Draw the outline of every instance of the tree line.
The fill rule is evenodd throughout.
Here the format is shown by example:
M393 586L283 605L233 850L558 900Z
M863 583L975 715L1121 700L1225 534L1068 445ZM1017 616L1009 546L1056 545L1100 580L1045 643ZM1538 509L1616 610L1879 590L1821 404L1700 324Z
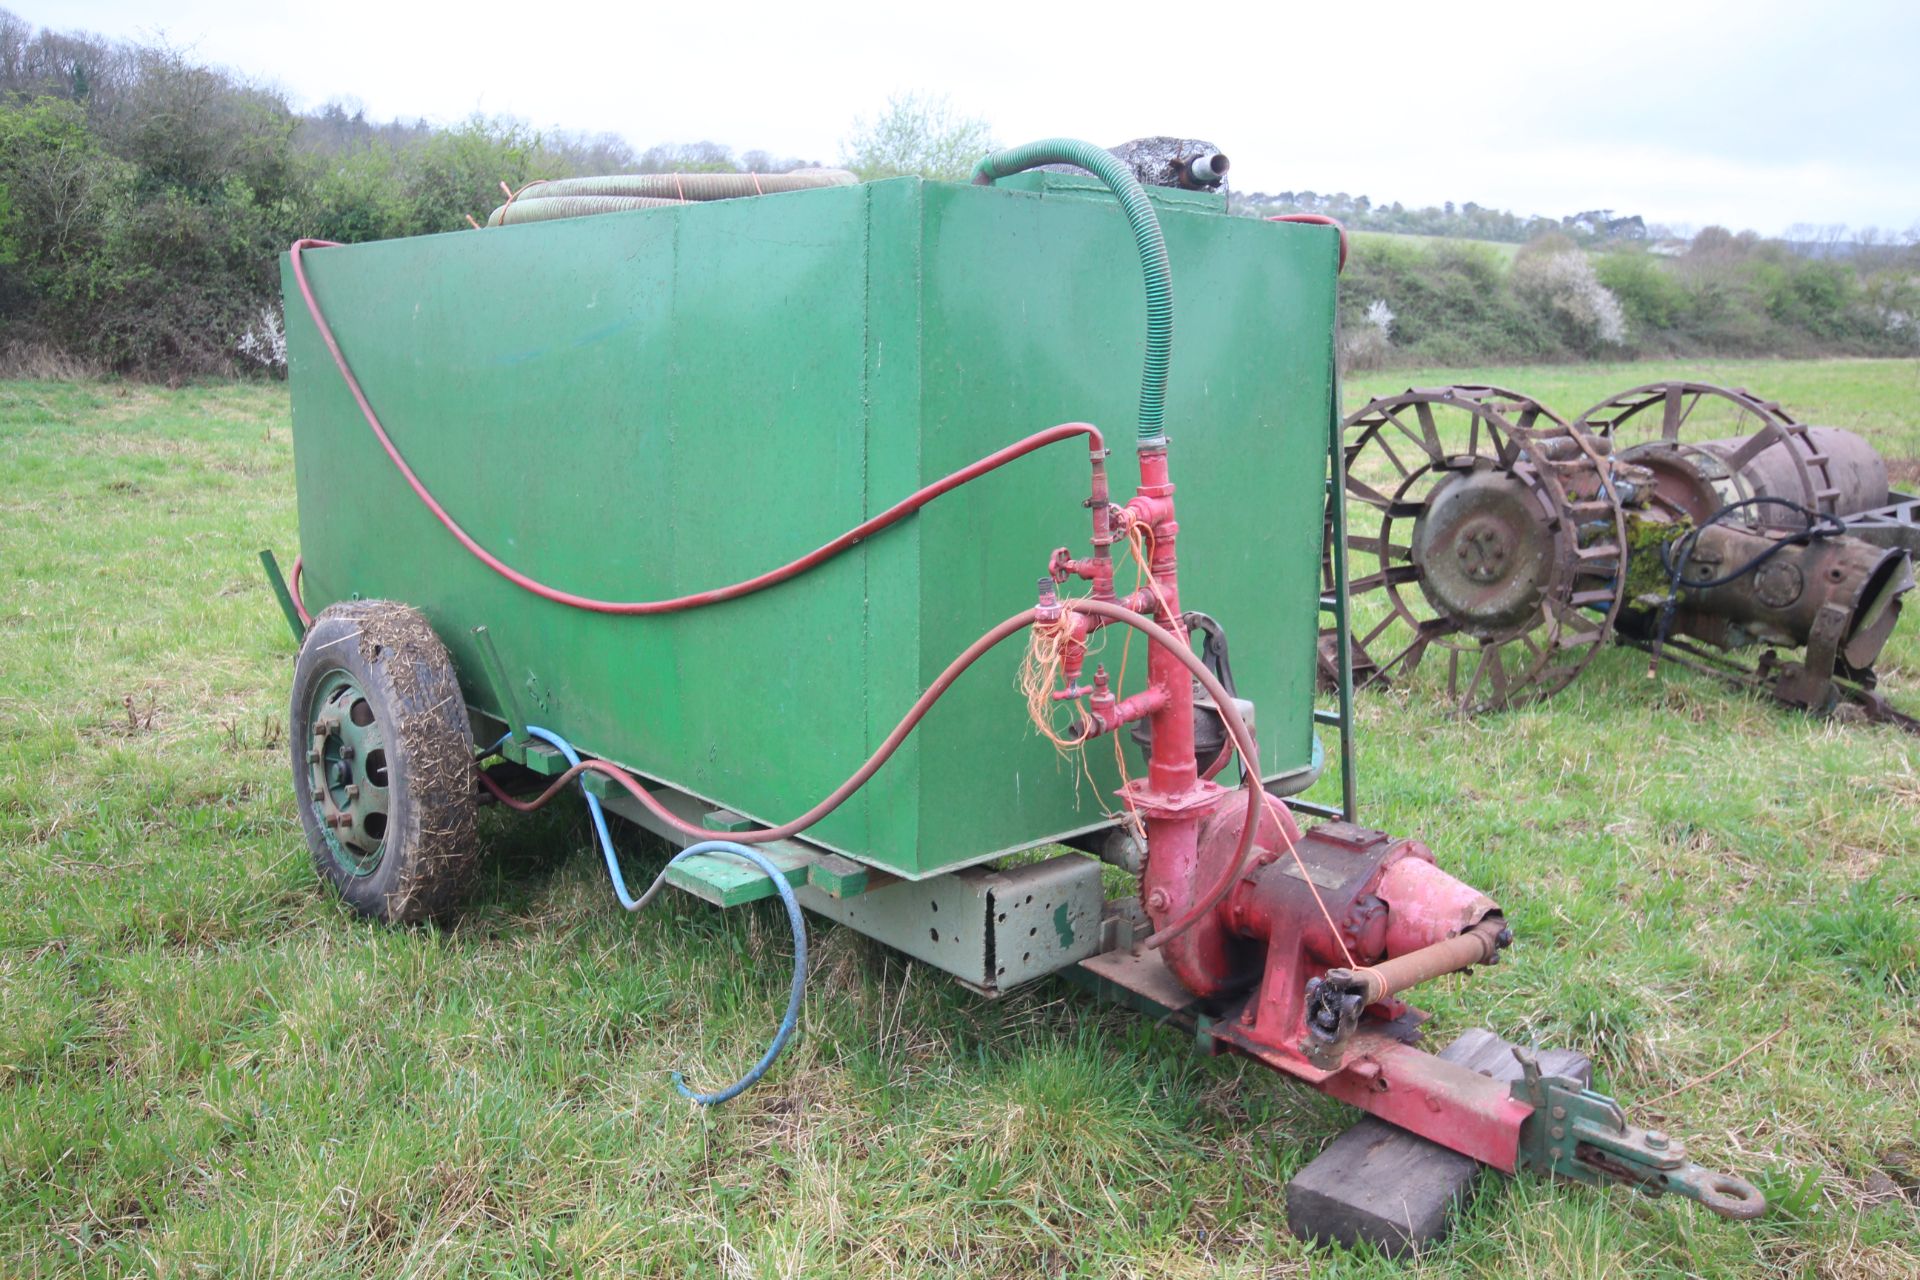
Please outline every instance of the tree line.
M446 128L415 122L374 122L342 103L308 113L294 111L283 94L163 47L36 29L0 10L0 348L58 354L70 365L162 378L228 373L276 345L277 255L300 235L352 242L463 229L529 180L614 172L786 171L811 162L702 142L635 149L618 136L539 131L513 120L475 117Z
M1349 368L1376 368L1393 364L1443 365L1672 356L1920 355L1920 238L1859 244L1847 255L1811 256L1786 242L1709 226L1685 242L1627 242L1591 249L1554 230L1515 250L1471 241L1357 236L1341 289L1341 350Z
M347 103L297 112L280 92L164 47L40 29L0 10L0 365L89 369L166 379L225 374L280 357L277 255L301 235L350 242L462 230L531 179L620 172L785 171L818 162L702 142L635 148L617 135L539 131L515 120L477 116L451 126L370 119ZM1419 210L1336 193L1233 194L1231 211L1252 216L1300 211L1330 214L1356 229L1430 235L1429 241L1359 236L1342 288L1343 350L1351 366L1672 354L1906 353L1920 351L1920 254L1915 235L1844 238L1834 228L1808 229L1796 245L1712 227L1683 243L1600 210L1552 221L1467 204ZM984 121L955 112L944 99L907 94L853 124L838 161L868 179L911 173L958 181L995 141ZM1519 253L1467 240L1526 242Z

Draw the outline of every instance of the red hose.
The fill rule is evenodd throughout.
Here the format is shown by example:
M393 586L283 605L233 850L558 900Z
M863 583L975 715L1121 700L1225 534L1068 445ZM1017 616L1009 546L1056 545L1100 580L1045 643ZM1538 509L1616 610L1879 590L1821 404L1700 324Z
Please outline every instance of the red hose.
M827 816L877 773L935 703L973 663L1007 637L1033 624L1036 611L1027 609L1008 618L967 646L923 693L867 761L828 796L799 817L775 827L727 834L727 839L748 845L787 839ZM1201 660L1172 633L1145 616L1115 604L1084 598L1074 601L1074 607L1131 627L1175 654L1219 705L1227 730L1245 760L1258 760L1258 745L1227 692ZM478 771L480 782L499 802L524 813L541 808L584 772L596 772L613 779L658 819L680 833L702 840L714 834L673 814L629 772L603 760L588 759L557 776L543 793L525 802L509 796L485 771ZM1143 946L1154 949L1186 931L1216 907L1242 875L1258 834L1263 791L1256 768L1243 769L1242 788L1247 794L1247 811L1237 852L1225 872L1187 914L1148 938Z
M1140 946L1155 950L1191 928L1214 910L1243 875L1257 839L1265 793L1259 777L1257 743L1232 696L1189 646L1152 620L1116 604L1093 599L1076 600L1076 608L1135 628L1174 654L1214 700L1231 739L1246 765L1242 770L1242 788L1247 794L1246 814L1236 852L1218 880L1200 897L1188 912L1149 936Z
M1329 216L1309 213L1297 213L1272 216L1266 219L1271 222L1283 222L1330 226L1336 228L1339 234L1339 244L1337 273L1342 272L1348 260L1349 244L1349 235L1344 225Z
M346 384L383 449L420 500L474 557L519 587L548 600L589 611L623 615L649 615L671 613L735 599L783 582L815 567L914 512L941 495L1044 446L1084 434L1094 455L1104 454L1103 436L1092 424L1067 423L1039 431L929 485L808 554L781 567L732 585L665 600L614 602L578 595L545 585L504 563L481 545L441 506L406 462L377 417L322 313L304 269L301 252L308 248L336 247L335 242L302 238L290 250L291 267L305 305Z
M313 619L305 606L301 594L301 583L303 572L303 556L297 554L292 564L290 579L288 585L289 595L297 615L304 626L311 628Z
M917 699L906 715L861 767L823 800L798 817L779 826L753 831L728 833L726 839L749 845L787 839L829 815L882 767L933 705L967 668L1006 637L1032 624L1034 611L1029 609L1010 617L970 644ZM482 770L479 780L498 800L523 813L545 806L565 785L584 772L599 772L615 780L657 818L682 833L703 839L712 838L712 831L687 822L671 812L627 771L602 760L586 760L558 776L545 791L530 801L513 800Z

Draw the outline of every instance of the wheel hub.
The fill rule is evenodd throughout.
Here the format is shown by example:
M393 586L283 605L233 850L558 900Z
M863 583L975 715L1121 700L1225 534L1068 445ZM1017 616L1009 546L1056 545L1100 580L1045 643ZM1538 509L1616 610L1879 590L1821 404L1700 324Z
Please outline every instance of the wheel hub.
M342 869L355 876L372 874L383 856L391 800L385 737L367 698L349 674L336 670L317 684L311 706L312 737L307 751L308 779L312 803L331 853Z
M1485 467L1449 475L1436 486L1413 530L1410 556L1420 571L1420 585L1433 605L1447 614L1464 631L1478 638L1491 638L1531 620L1540 607L1554 570L1554 538L1545 515L1528 484L1508 471Z
M1705 449L1659 441L1623 449L1619 454L1620 461L1647 469L1653 476L1653 500L1674 515L1688 519L1697 526L1716 513L1723 506L1747 496L1719 456Z

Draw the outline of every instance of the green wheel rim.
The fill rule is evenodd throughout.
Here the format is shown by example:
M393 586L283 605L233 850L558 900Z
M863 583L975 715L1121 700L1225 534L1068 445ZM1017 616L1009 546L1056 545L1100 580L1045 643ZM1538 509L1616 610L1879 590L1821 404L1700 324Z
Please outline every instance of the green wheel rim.
M383 730L368 699L350 674L337 668L321 678L309 703L308 775L312 806L321 832L336 863L346 874L360 878L374 873L382 860L391 804L388 750Z

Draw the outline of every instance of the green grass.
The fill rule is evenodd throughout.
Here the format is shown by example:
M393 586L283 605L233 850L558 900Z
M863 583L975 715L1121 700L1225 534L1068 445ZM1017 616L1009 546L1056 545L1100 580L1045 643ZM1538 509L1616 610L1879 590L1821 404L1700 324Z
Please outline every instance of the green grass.
M1588 1051L1636 1119L1673 1130L1704 1162L1755 1177L1780 1208L1761 1224L1726 1224L1687 1205L1527 1180L1489 1182L1444 1247L1413 1266L1307 1250L1284 1232L1283 1182L1349 1121L1341 1107L1246 1064L1194 1056L1182 1038L1048 984L990 1003L845 931L823 927L801 1036L764 1085L711 1115L677 1100L665 1074L678 1066L709 1087L754 1058L785 1000L785 928L774 904L722 913L672 893L636 920L613 903L578 806L485 826L490 870L457 928L389 931L352 918L318 890L290 806L283 718L292 647L252 553L295 546L286 397L280 387L0 384L0 1275L610 1275L1539 1276L1913 1276L1920 1267L1920 1220L1896 1188L1920 1174L1920 792L1911 739L1884 730L1812 723L1700 678L1645 679L1632 653L1606 654L1567 695L1543 708L1462 724L1407 692L1362 701L1365 818L1427 839L1451 868L1504 901L1520 936L1507 965L1432 990L1439 1039L1473 1024ZM1919 453L1920 371L1908 362L1707 367L1781 397L1810 418L1869 430L1896 452ZM1647 367L1480 371L1569 411L1661 371ZM1920 708L1920 646L1911 623L1890 648L1886 682L1909 710ZM1352 392L1467 376L1425 371L1352 379ZM661 850L624 832L636 872L659 865ZM1776 1033L1772 1044L1705 1084L1687 1085Z

